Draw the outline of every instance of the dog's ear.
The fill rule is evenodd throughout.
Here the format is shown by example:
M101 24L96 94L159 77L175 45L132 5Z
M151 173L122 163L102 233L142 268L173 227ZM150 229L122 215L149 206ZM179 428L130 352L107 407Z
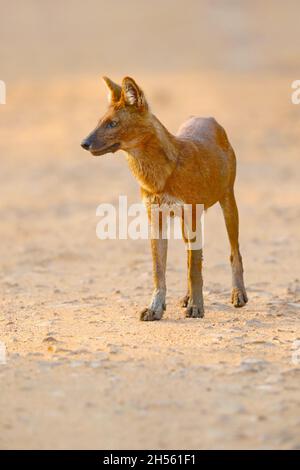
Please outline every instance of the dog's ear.
M116 103L120 100L122 92L122 90L121 86L120 86L111 80L107 77L102 77L102 78L108 88L109 92L108 97L109 103L112 104Z
M146 110L148 107L147 102L145 96L143 92L136 83L131 77L125 77L122 82L122 97L126 105L130 106L134 106L141 110Z

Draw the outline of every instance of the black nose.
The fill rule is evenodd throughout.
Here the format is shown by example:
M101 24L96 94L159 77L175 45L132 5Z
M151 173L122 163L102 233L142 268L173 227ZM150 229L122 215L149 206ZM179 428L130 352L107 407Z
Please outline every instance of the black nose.
M86 150L89 150L90 149L90 145L91 145L89 141L87 140L83 140L81 144L81 147Z

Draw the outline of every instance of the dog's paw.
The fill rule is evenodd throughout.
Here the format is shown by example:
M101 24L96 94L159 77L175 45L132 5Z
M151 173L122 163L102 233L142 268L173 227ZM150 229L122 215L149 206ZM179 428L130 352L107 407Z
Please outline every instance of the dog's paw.
M189 300L189 295L187 294L181 299L180 300L180 305L181 307L186 308L188 306Z
M140 316L140 320L143 321L156 321L161 319L163 315L163 310L153 310L150 308L146 308L141 312Z
M203 318L204 316L204 308L201 306L188 306L185 312L185 316L188 318Z
M234 306L234 307L239 308L244 306L248 301L247 295L245 289L243 289L235 287L235 288L232 289L231 301Z

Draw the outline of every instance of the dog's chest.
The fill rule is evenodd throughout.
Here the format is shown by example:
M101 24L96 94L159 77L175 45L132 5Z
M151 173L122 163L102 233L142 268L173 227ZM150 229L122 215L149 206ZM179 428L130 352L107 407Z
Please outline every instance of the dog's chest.
M167 208L171 210L182 208L184 204L183 201L167 193L160 193L158 194L147 194L147 195L143 197L144 203L145 203L147 207L152 206L158 206Z

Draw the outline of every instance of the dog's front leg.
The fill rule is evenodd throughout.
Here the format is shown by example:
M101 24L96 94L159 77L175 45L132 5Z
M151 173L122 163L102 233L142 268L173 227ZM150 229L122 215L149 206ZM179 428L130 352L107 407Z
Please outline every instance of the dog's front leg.
M157 237L151 238L151 244L153 264L154 290L150 304L148 308L144 309L141 313L140 320L147 321L160 320L166 307L166 280L165 278L166 270L167 250L168 242L167 238L163 236L163 232L160 226ZM152 227L155 221L149 217L152 228L151 233L156 232L156 227Z

